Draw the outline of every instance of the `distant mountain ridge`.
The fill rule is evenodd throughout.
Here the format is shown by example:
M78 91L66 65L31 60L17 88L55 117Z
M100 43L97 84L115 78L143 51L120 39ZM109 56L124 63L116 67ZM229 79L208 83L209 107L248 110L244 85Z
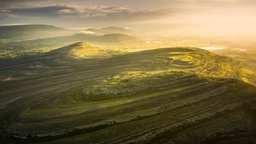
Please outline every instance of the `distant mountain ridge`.
M50 37L67 35L71 33L66 29L49 25L34 24L32 25L12 25L0 26L0 39L20 40L28 40L33 39Z

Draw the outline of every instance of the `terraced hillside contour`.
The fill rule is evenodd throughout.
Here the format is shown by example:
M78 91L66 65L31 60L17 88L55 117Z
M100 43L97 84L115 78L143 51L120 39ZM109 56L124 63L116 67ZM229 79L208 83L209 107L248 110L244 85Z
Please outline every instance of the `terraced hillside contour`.
M85 57L77 58L70 55L73 50L86 51L91 46L82 42L44 54L22 58L4 60L0 61L1 69L0 73L1 79L0 96L1 140L7 143L180 143L213 142L230 141L239 134L239 140L254 141L255 113L255 103L256 89L253 85L241 81L245 79L254 85L253 75L242 73L243 67L240 63L232 59L194 48L169 48L150 50L116 55L110 55L106 57Z

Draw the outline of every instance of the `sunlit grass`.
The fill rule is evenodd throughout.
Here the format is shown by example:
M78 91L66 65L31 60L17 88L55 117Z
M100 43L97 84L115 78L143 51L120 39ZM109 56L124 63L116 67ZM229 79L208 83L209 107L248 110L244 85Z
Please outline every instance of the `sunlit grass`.
M107 51L101 48L88 43L78 43L80 44L76 44L78 45L74 47L73 46L69 54L72 56L76 57L77 58L82 58L99 57L104 57L110 55Z

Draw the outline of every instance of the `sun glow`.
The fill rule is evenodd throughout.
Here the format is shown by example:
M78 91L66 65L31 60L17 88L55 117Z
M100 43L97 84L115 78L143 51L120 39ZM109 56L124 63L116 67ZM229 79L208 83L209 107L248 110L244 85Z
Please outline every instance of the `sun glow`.
M223 50L224 48L223 47L213 46L207 46L205 47L201 47L201 49L213 51L218 50Z

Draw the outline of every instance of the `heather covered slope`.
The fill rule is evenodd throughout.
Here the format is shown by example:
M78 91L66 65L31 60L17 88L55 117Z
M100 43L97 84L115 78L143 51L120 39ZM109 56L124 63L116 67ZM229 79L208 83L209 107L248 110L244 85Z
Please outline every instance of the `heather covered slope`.
M224 139L238 142L243 139L254 142L255 120L255 108L254 104L256 95L255 80L253 74L244 73L244 66L237 61L227 57L216 55L207 51L194 48L166 48L119 54L96 47L87 43L78 43L44 54L8 60L2 60L0 64L2 68L0 73L1 79L0 104L1 131L2 141L9 143L127 143L177 143L218 142ZM83 55L78 58L71 52L82 51ZM96 49L95 53L88 53L87 49ZM240 135L240 140L231 137ZM229 133L229 137L224 137Z

